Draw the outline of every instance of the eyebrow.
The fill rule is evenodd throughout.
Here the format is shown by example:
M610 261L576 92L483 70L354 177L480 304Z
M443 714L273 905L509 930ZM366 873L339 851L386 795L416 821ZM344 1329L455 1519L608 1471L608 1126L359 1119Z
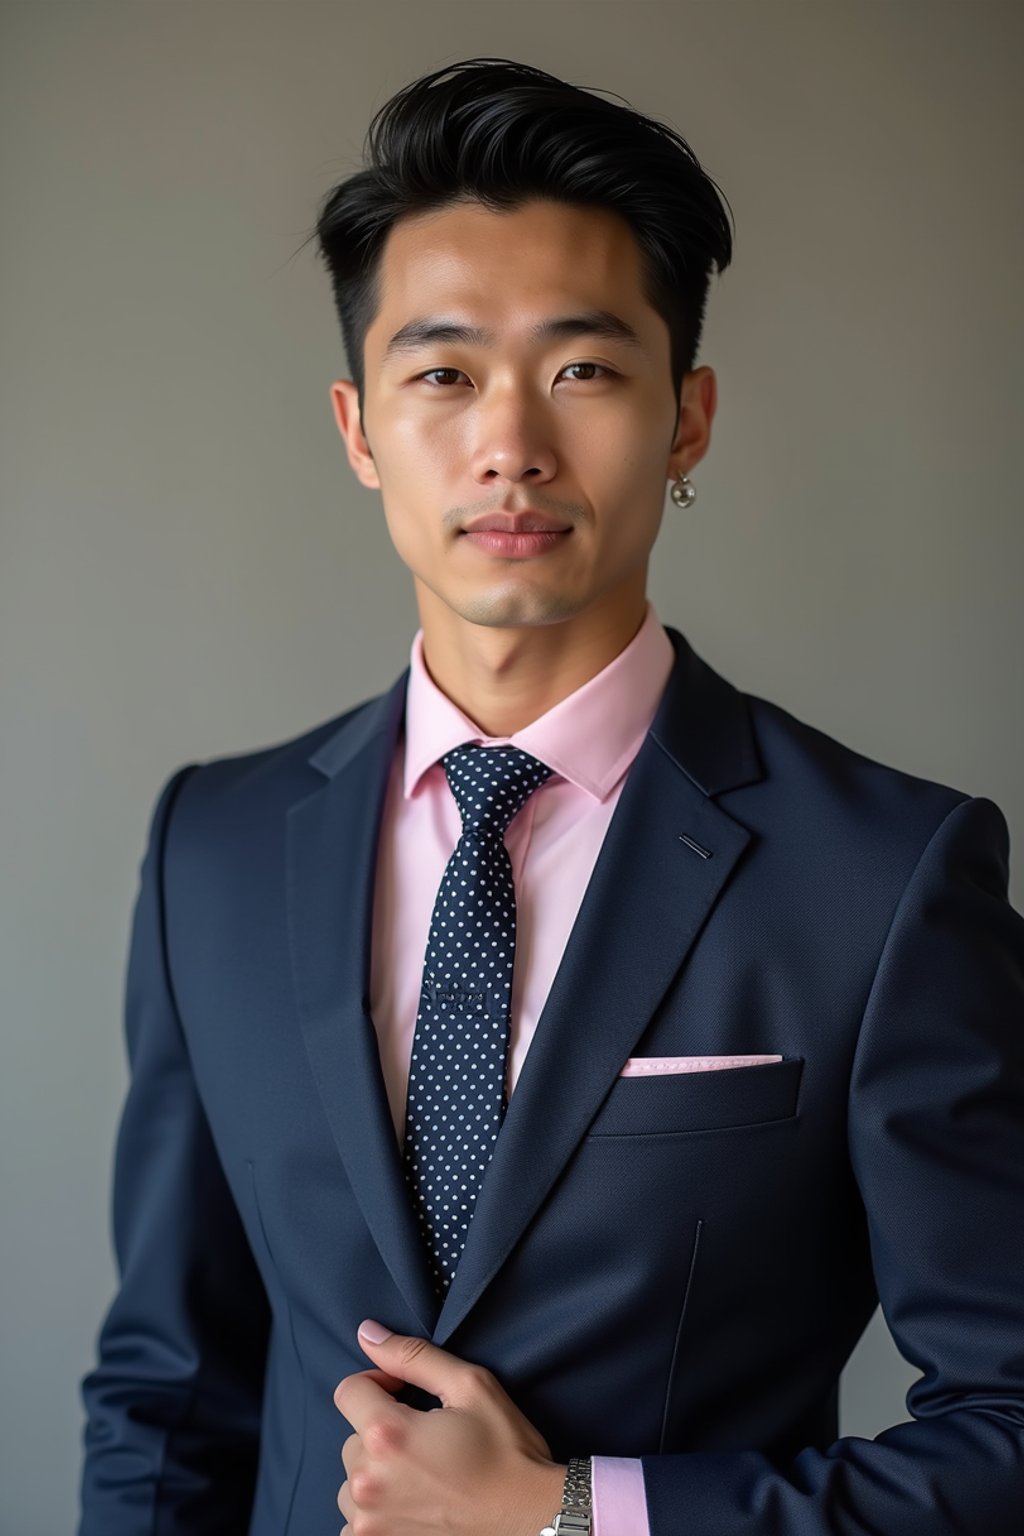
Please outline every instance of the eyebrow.
M495 344L495 334L483 328L470 326L441 318L421 317L407 322L390 339L385 349L384 359L432 344L459 344L486 348ZM636 347L643 345L637 332L625 321L609 311L594 309L574 314L549 318L532 327L528 335L531 342L588 335L600 337Z

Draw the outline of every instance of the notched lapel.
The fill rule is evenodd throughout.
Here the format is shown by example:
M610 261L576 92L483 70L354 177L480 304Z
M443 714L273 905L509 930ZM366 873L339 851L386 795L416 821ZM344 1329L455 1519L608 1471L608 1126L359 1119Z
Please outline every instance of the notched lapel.
M559 1177L681 966L749 841L750 833L713 802L714 795L762 777L743 696L699 659L677 631L667 629L678 658L657 715L629 774L510 1103L471 1223L465 1249L443 1308L436 1297L402 1172L368 1000L376 848L389 770L402 721L407 675L337 732L309 761L327 779L288 812L288 915L294 979L309 1058L332 1132L363 1215L392 1277L427 1335L444 1344L494 1277Z
M678 659L655 719L627 779L518 1080L480 1192L464 1250L433 1335L443 1345L503 1264L560 1175L682 964L750 839L750 833L710 799L710 795L762 777L743 697L695 656L682 636L669 629Z
M367 705L351 723L341 728L309 761L327 780L288 811L288 920L294 982L308 1055L330 1127L363 1215L391 1275L428 1336L439 1309L402 1175L400 1156L382 1074L376 1032L369 1011L371 932L377 843L390 766L401 726L407 673L383 696Z

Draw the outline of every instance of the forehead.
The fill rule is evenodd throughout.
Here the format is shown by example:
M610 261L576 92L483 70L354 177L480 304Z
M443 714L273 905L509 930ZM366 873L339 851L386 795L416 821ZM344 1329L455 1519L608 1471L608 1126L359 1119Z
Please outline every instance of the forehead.
M367 346L381 341L411 316L456 314L512 328L520 315L525 324L546 310L583 306L616 310L639 328L646 310L649 324L659 320L645 298L642 254L627 222L609 210L537 200L510 211L494 211L476 203L464 203L399 220L388 235L382 254L379 276L380 304L367 334Z

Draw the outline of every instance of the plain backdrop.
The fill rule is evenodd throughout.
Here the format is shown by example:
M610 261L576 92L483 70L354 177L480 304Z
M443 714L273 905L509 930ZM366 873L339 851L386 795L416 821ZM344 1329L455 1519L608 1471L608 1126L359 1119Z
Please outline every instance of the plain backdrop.
M1022 396L1022 8L976 0L705 0L701 3L348 3L41 0L4 6L0 23L0 475L0 876L1 1192L0 1527L3 1536L58 1536L75 1522L82 1416L78 1391L114 1281L108 1214L112 1146L126 1075L120 1016L128 930L147 822L158 789L177 765L283 741L388 686L405 663L416 622L410 578L389 545L378 497L353 481L329 410L328 383L346 371L326 276L303 241L324 191L355 168L371 112L409 78L464 56L507 55L620 95L679 129L729 197L736 216L735 265L713 286L702 356L719 373L720 412L692 511L668 507L650 573L653 603L720 672L872 756L997 801L1011 824L1015 904L1024 879L1021 688L1024 629L1019 416ZM843 1378L843 1431L869 1435L906 1416L904 1393L913 1376L876 1317Z

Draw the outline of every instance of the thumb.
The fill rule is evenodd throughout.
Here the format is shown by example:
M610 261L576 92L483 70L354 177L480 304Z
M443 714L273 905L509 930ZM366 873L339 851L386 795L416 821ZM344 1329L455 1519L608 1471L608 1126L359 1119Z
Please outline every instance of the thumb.
M390 1375L428 1391L441 1400L445 1407L456 1406L469 1400L472 1395L472 1383L479 1379L479 1370L424 1338L397 1334L388 1330L371 1318L360 1323L358 1334L360 1346L374 1363Z

